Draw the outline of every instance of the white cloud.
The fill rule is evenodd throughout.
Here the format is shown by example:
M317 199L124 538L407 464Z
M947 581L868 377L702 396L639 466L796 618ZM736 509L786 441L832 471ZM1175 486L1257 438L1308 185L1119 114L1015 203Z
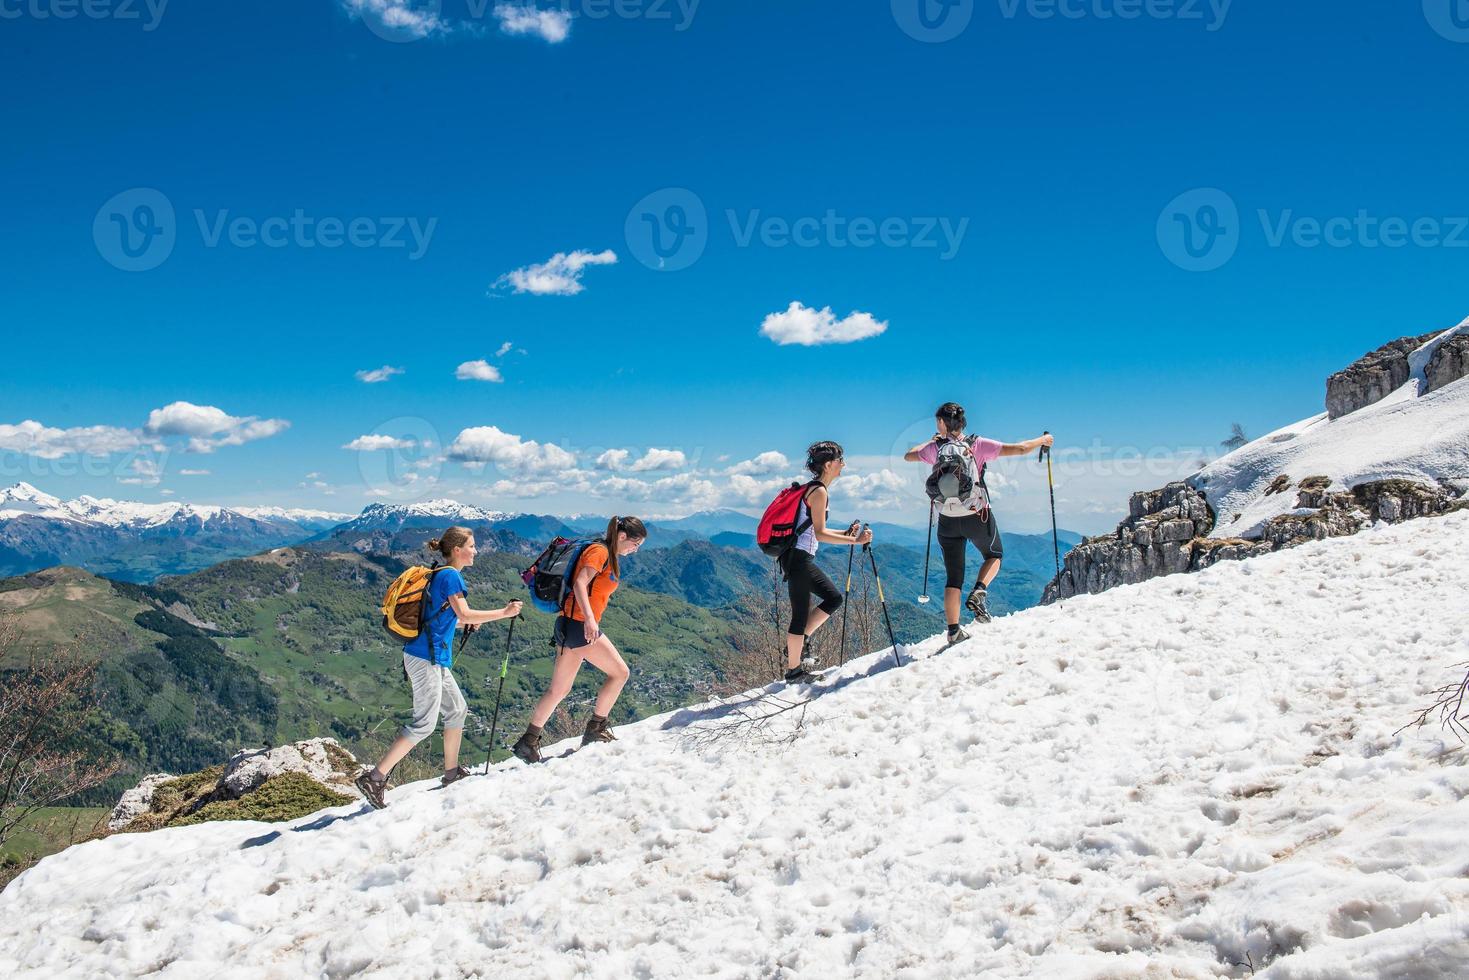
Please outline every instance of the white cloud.
M179 471L180 475L185 476L204 476L211 475L211 471L206 469L194 469L184 468Z
M450 25L438 14L439 3L408 0L342 0L343 6L349 14L365 19L370 19L389 31L407 37L420 38L439 33L448 33Z
M623 469L631 453L626 449L609 449L597 457L595 465L602 469L617 471Z
M456 378L460 380L473 380L498 383L504 381L499 369L483 359L461 363L456 370Z
M533 440L523 440L517 435L506 433L494 425L463 429L447 449L448 458L468 464L472 469L492 462L505 469L520 473L527 473L574 468L577 457L552 443L542 444Z
M346 450L362 452L368 452L384 450L404 450L413 448L417 445L412 439L402 439L384 435L362 435L341 447ZM315 477L318 474L308 474L308 479Z
M135 475L130 477L119 477L118 482L122 484L146 486L156 486L162 481L162 472L160 466L153 460L143 457L139 457L132 460L129 469Z
M616 498L628 501L656 501L660 504L680 504L691 505L698 509L710 508L719 505L721 494L714 483L695 474L679 474L650 482L624 477L606 477L596 484L592 491L595 496Z
M501 32L512 35L533 34L552 44L561 43L569 36L571 24L571 14L566 10L539 9L532 3L498 3L493 11L500 24Z
M380 368L372 370L360 370L356 372L356 377L359 381L371 384L385 382L393 376L405 373L404 369L385 365Z
M35 420L25 420L17 424L0 424L0 450L6 450L46 459L55 459L74 454L105 455L136 450L141 444L139 434L133 430L110 426L95 426L64 428L48 427Z
M736 474L729 477L728 490L733 495L735 502L750 505L761 505L769 503L779 491L789 485L790 481L783 476L759 481L750 475Z
M513 347L513 343L508 341L502 344L497 350L495 355L497 358L502 357L510 351Z
M768 451L759 454L752 459L743 461L730 468L727 472L732 475L744 475L759 476L787 472L791 467L791 463L785 455L777 451Z
M879 335L887 329L887 321L877 321L871 314L855 311L839 321L828 306L816 311L797 302L792 302L785 312L767 315L759 332L780 345L795 345L809 346L853 342Z
M680 469L687 465L686 456L682 451L650 448L643 456L632 464L630 470L634 472L644 472Z
M576 295L585 289L580 279L588 266L617 264L617 256L611 249L598 253L579 250L568 253L557 253L544 263L535 264L514 270L497 279L492 288L510 287L516 293L529 293L535 295Z
M144 430L151 435L175 435L191 437L187 447L190 452L209 453L220 447L238 445L276 435L288 428L291 423L282 419L260 419L256 417L234 417L216 407L197 405L183 401L177 401L162 408L151 411Z
M176 492L170 489L163 489L158 491L161 496L174 496Z
M911 493L902 477L890 469L884 469L861 476L845 476L833 485L832 492L834 498L850 505L861 505L884 510L900 508Z

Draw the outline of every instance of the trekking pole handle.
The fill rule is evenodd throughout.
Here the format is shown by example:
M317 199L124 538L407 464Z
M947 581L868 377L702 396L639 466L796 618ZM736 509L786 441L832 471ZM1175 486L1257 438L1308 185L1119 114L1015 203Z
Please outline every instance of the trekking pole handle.
M1043 460L1049 451L1049 447L1042 445L1039 450L1037 460L1039 461ZM1042 435L1050 435L1049 430L1045 430Z

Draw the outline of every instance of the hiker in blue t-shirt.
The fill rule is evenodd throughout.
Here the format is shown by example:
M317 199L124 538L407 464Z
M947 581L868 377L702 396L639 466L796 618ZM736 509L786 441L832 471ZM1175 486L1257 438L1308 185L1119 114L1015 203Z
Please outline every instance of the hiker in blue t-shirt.
M454 631L462 624L467 627L518 616L522 605L518 599L495 611L478 611L468 607L462 570L473 564L477 548L472 533L464 527L449 527L442 537L427 541L427 547L440 553L447 565L435 571L430 582L426 607L430 612L418 636L404 645L403 664L413 692L413 716L376 767L360 775L355 783L373 807L385 807L384 793L389 772L420 741L432 733L439 715L443 715L444 771L443 786L470 774L457 760L468 706L451 672Z

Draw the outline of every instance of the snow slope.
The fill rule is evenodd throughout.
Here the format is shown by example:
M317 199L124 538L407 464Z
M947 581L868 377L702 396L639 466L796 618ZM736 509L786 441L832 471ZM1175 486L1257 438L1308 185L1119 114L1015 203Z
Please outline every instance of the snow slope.
M377 976L822 978L1105 977L1431 978L1456 976L1469 958L1469 750L1426 729L1394 734L1469 655L1469 512L1392 526L1032 610L999 620L970 642L940 655L935 639L916 645L902 670L885 653L858 660L811 701L794 747L697 751L686 736L724 710L706 705L619 729L620 740L534 769L515 763L442 792L418 783L393 792L386 812L350 805L287 825L215 824L89 842L44 860L0 895L0 973L9 976L305 977Z
M1219 519L1211 538L1255 537L1269 520L1293 510L1296 498L1294 491L1266 496L1266 490L1278 474L1288 474L1294 483L1312 475L1330 476L1333 490L1347 489L1362 482L1397 478L1432 484L1439 479L1469 489L1469 379L1462 379L1420 397L1418 393L1425 385L1424 370L1434 349L1451 335L1469 332L1468 321L1442 333L1410 354L1411 377L1403 386L1378 402L1331 421L1325 412L1285 427L1237 449L1200 471L1189 482L1204 493Z

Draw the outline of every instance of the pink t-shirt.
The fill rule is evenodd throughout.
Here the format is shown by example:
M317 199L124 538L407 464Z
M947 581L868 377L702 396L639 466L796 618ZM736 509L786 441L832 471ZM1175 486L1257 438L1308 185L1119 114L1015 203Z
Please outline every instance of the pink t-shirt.
M982 437L973 437L971 450L977 466L981 466L989 461L999 458L1004 443ZM938 444L931 441L918 452L922 461L931 465L937 462L938 452Z

